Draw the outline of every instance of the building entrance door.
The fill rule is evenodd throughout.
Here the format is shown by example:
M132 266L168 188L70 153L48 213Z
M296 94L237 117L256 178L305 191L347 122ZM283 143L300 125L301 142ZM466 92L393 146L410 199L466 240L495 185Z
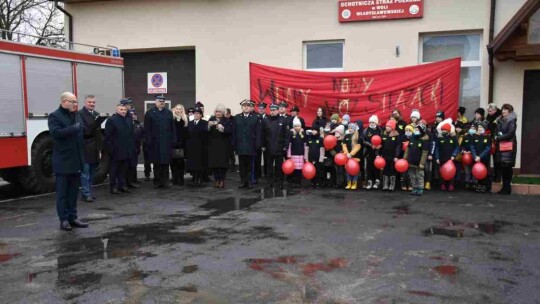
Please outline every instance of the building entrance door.
M538 161L538 157L540 154L540 137L538 117L540 117L540 70L533 70L529 71L525 71L524 84L522 131L521 148L521 174L540 174L540 161Z

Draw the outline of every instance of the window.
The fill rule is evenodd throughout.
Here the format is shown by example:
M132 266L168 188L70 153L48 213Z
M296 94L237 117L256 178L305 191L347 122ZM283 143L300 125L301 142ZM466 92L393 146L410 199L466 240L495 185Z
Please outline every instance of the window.
M471 120L474 115L474 111L480 106L481 92L481 47L482 45L480 33L471 33L461 34L427 35L423 35L420 40L420 63L426 63L444 60L457 57L461 57L460 105L467 109L465 116Z
M324 41L320 42L304 42L304 70L321 71L343 71L344 64L343 63L343 59L344 41Z
M528 44L540 44L540 9L539 9L531 16L529 20L528 31Z

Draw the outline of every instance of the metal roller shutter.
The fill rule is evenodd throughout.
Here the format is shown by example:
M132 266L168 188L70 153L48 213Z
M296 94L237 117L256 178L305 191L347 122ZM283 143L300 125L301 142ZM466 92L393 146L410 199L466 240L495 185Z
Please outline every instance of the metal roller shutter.
M25 132L23 95L20 57L18 55L4 54L0 54L0 62L2 62L2 67L0 70L0 126L0 136L9 136L13 133L14 136L20 136Z
M115 106L123 96L123 72L122 68L79 63L77 66L77 85L79 96L78 96L81 103L84 101L85 96L90 95L96 95L96 111L103 113L108 113L112 114L115 110Z
M36 115L41 115L52 112L58 108L60 103L60 95L64 92L73 92L72 69L71 63L63 61L39 58L28 57L26 61L27 79L28 101L29 113Z

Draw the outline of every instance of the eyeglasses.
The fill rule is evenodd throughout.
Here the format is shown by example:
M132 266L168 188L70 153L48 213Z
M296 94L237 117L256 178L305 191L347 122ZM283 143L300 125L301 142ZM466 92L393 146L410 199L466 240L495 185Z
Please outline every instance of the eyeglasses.
M65 100L73 104L77 104L79 102L76 100Z

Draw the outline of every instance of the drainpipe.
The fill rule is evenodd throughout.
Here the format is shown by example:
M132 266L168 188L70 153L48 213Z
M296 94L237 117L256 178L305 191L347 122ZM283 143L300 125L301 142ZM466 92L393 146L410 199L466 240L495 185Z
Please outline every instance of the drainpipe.
M58 0L55 0L55 7L58 9L67 16L69 21L68 28L69 33L68 38L69 49L72 50L73 48L72 44L73 40L73 16L62 7L58 4Z
M493 103L494 79L494 56L493 49L488 47L489 65L489 74L488 97L488 103ZM495 12L496 10L496 0L491 0L490 20L489 31L489 41L488 46L493 41L494 37Z

